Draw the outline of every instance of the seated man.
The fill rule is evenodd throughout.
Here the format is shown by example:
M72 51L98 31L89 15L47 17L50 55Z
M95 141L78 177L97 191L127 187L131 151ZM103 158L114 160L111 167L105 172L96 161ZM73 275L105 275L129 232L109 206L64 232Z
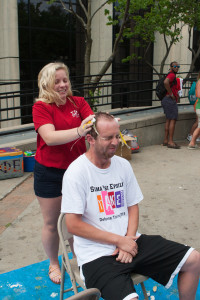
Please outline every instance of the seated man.
M143 196L129 162L122 158L114 155L119 143L120 133L118 122L110 115L102 112L95 114L96 121L87 137L90 146L89 150L70 165L63 178L63 194L61 211L66 214L66 224L68 229L74 236L74 247L81 273L85 280L86 288L96 287L100 290L103 298L107 300L139 299L131 280L130 272L135 272L148 276L167 287L171 285L175 275L179 274L178 284L180 300L194 300L199 280L200 270L200 253L190 247L168 240L156 235L139 235L137 231L139 218L139 210L138 205Z

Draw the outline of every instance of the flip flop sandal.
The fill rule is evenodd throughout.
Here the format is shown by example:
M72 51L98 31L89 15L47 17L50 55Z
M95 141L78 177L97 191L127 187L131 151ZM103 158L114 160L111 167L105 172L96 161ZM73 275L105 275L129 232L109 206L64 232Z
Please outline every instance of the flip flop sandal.
M193 146L188 145L190 146L186 147L190 150L194 150L198 149L198 146L197 145Z
M168 143L164 143L163 141L163 146L168 146Z
M173 149L180 149L180 146L176 144L172 145L168 144L168 146L166 147Z
M56 284L60 284L61 282L61 272L59 266L54 266L56 267L50 266L49 267L49 277L52 282ZM58 281L55 281L55 279L58 279Z
M180 146L176 143L174 141L174 144L180 148L182 147Z

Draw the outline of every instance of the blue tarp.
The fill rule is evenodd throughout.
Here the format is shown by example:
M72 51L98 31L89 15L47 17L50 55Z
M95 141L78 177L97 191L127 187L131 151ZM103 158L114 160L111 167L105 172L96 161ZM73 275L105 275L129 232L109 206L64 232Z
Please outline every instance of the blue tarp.
M0 275L0 300L9 300L13 299L20 300L25 300L29 299L40 300L53 299L58 300L59 296L60 286L53 283L49 279L48 275L49 259L41 262L34 264L18 269ZM169 299L172 300L178 300L177 278L175 278L174 282L170 289L166 289L162 286L149 278L145 283L146 290L150 292L150 296L155 296L148 299L163 300ZM136 290L140 297L139 299L143 300L144 299L140 285L136 286ZM69 276L70 275L66 274L65 288L71 286ZM197 293L196 300L200 300L200 284L199 284ZM73 295L73 292L69 292L65 294L65 299ZM153 289L156 285L158 291L154 292Z

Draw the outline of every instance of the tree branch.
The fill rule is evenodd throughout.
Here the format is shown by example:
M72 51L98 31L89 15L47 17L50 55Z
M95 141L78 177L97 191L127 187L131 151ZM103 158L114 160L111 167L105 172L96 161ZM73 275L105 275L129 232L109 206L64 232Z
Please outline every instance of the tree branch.
M161 74L163 74L163 70L164 68L165 62L168 56L172 46L174 42L173 38L170 42L170 43L169 47L167 43L166 50L166 52L161 62L160 73ZM161 77L161 76L162 75L158 76Z
M150 47L152 42L151 41L147 44L149 45L147 46L145 51L144 54L144 60L146 56Z
M200 54L200 42L199 42L197 51L195 52L194 50L192 51L194 55L193 56L192 62L191 63L190 68L186 77L184 78L183 83L184 84L191 75L191 74L193 71L195 67L195 63ZM187 48L191 51L193 49L189 48L191 49Z
M71 14L75 16L75 17L81 24L84 30L86 30L86 24L82 18L73 10L73 6L71 1L69 1L70 5L70 9L67 8L63 1L64 0L59 0L62 5L64 10L65 10Z
M84 12L86 16L87 19L88 17L88 13L83 3L82 4L82 0L79 0L79 3ZM88 0L88 2L90 1L92 0ZM71 1L70 0L70 2L71 2Z
M95 15L101 8L107 4L109 0L106 1L99 7L97 9L93 14L91 17L91 21Z
M145 63L153 69L158 76L159 76L159 74L155 67L147 60L145 59L147 58L143 58Z
M93 82L95 83L93 84L97 84L101 79L108 69L112 63L116 54L117 48L120 41L122 37L124 29L127 19L127 17L130 5L130 0L127 0L124 14L121 27L120 28L119 34L117 36L114 43L113 50L112 54L110 56L107 60L97 76L95 78Z
M193 56L195 55L195 53L194 49L192 49L190 45L191 45L191 39L192 35L191 31L192 33L192 28L190 27L188 27L188 36L189 34L188 41L188 50L191 51Z

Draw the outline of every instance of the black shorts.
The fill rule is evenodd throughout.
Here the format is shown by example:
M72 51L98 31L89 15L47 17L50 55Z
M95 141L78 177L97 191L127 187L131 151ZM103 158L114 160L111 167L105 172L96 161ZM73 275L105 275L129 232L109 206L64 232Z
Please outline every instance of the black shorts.
M169 96L165 96L162 100L162 106L167 119L172 120L177 120L178 116L178 106L175 100L174 100L170 97Z
M64 176L65 170L63 169L59 169L51 167L47 167L35 161L34 172L34 189L36 196L38 196L44 198L55 198L61 196L62 184L63 174Z
M133 272L148 276L163 285L169 288L173 281L173 279L187 259L193 248L171 241L165 239L158 235L142 235L137 239L138 249L138 253L131 263L123 263L116 261L116 256L107 256L101 257L82 266L82 271L85 278L86 287L89 288L95 287L100 290L103 298L107 300L122 300L127 296L135 292L134 286L129 273Z

